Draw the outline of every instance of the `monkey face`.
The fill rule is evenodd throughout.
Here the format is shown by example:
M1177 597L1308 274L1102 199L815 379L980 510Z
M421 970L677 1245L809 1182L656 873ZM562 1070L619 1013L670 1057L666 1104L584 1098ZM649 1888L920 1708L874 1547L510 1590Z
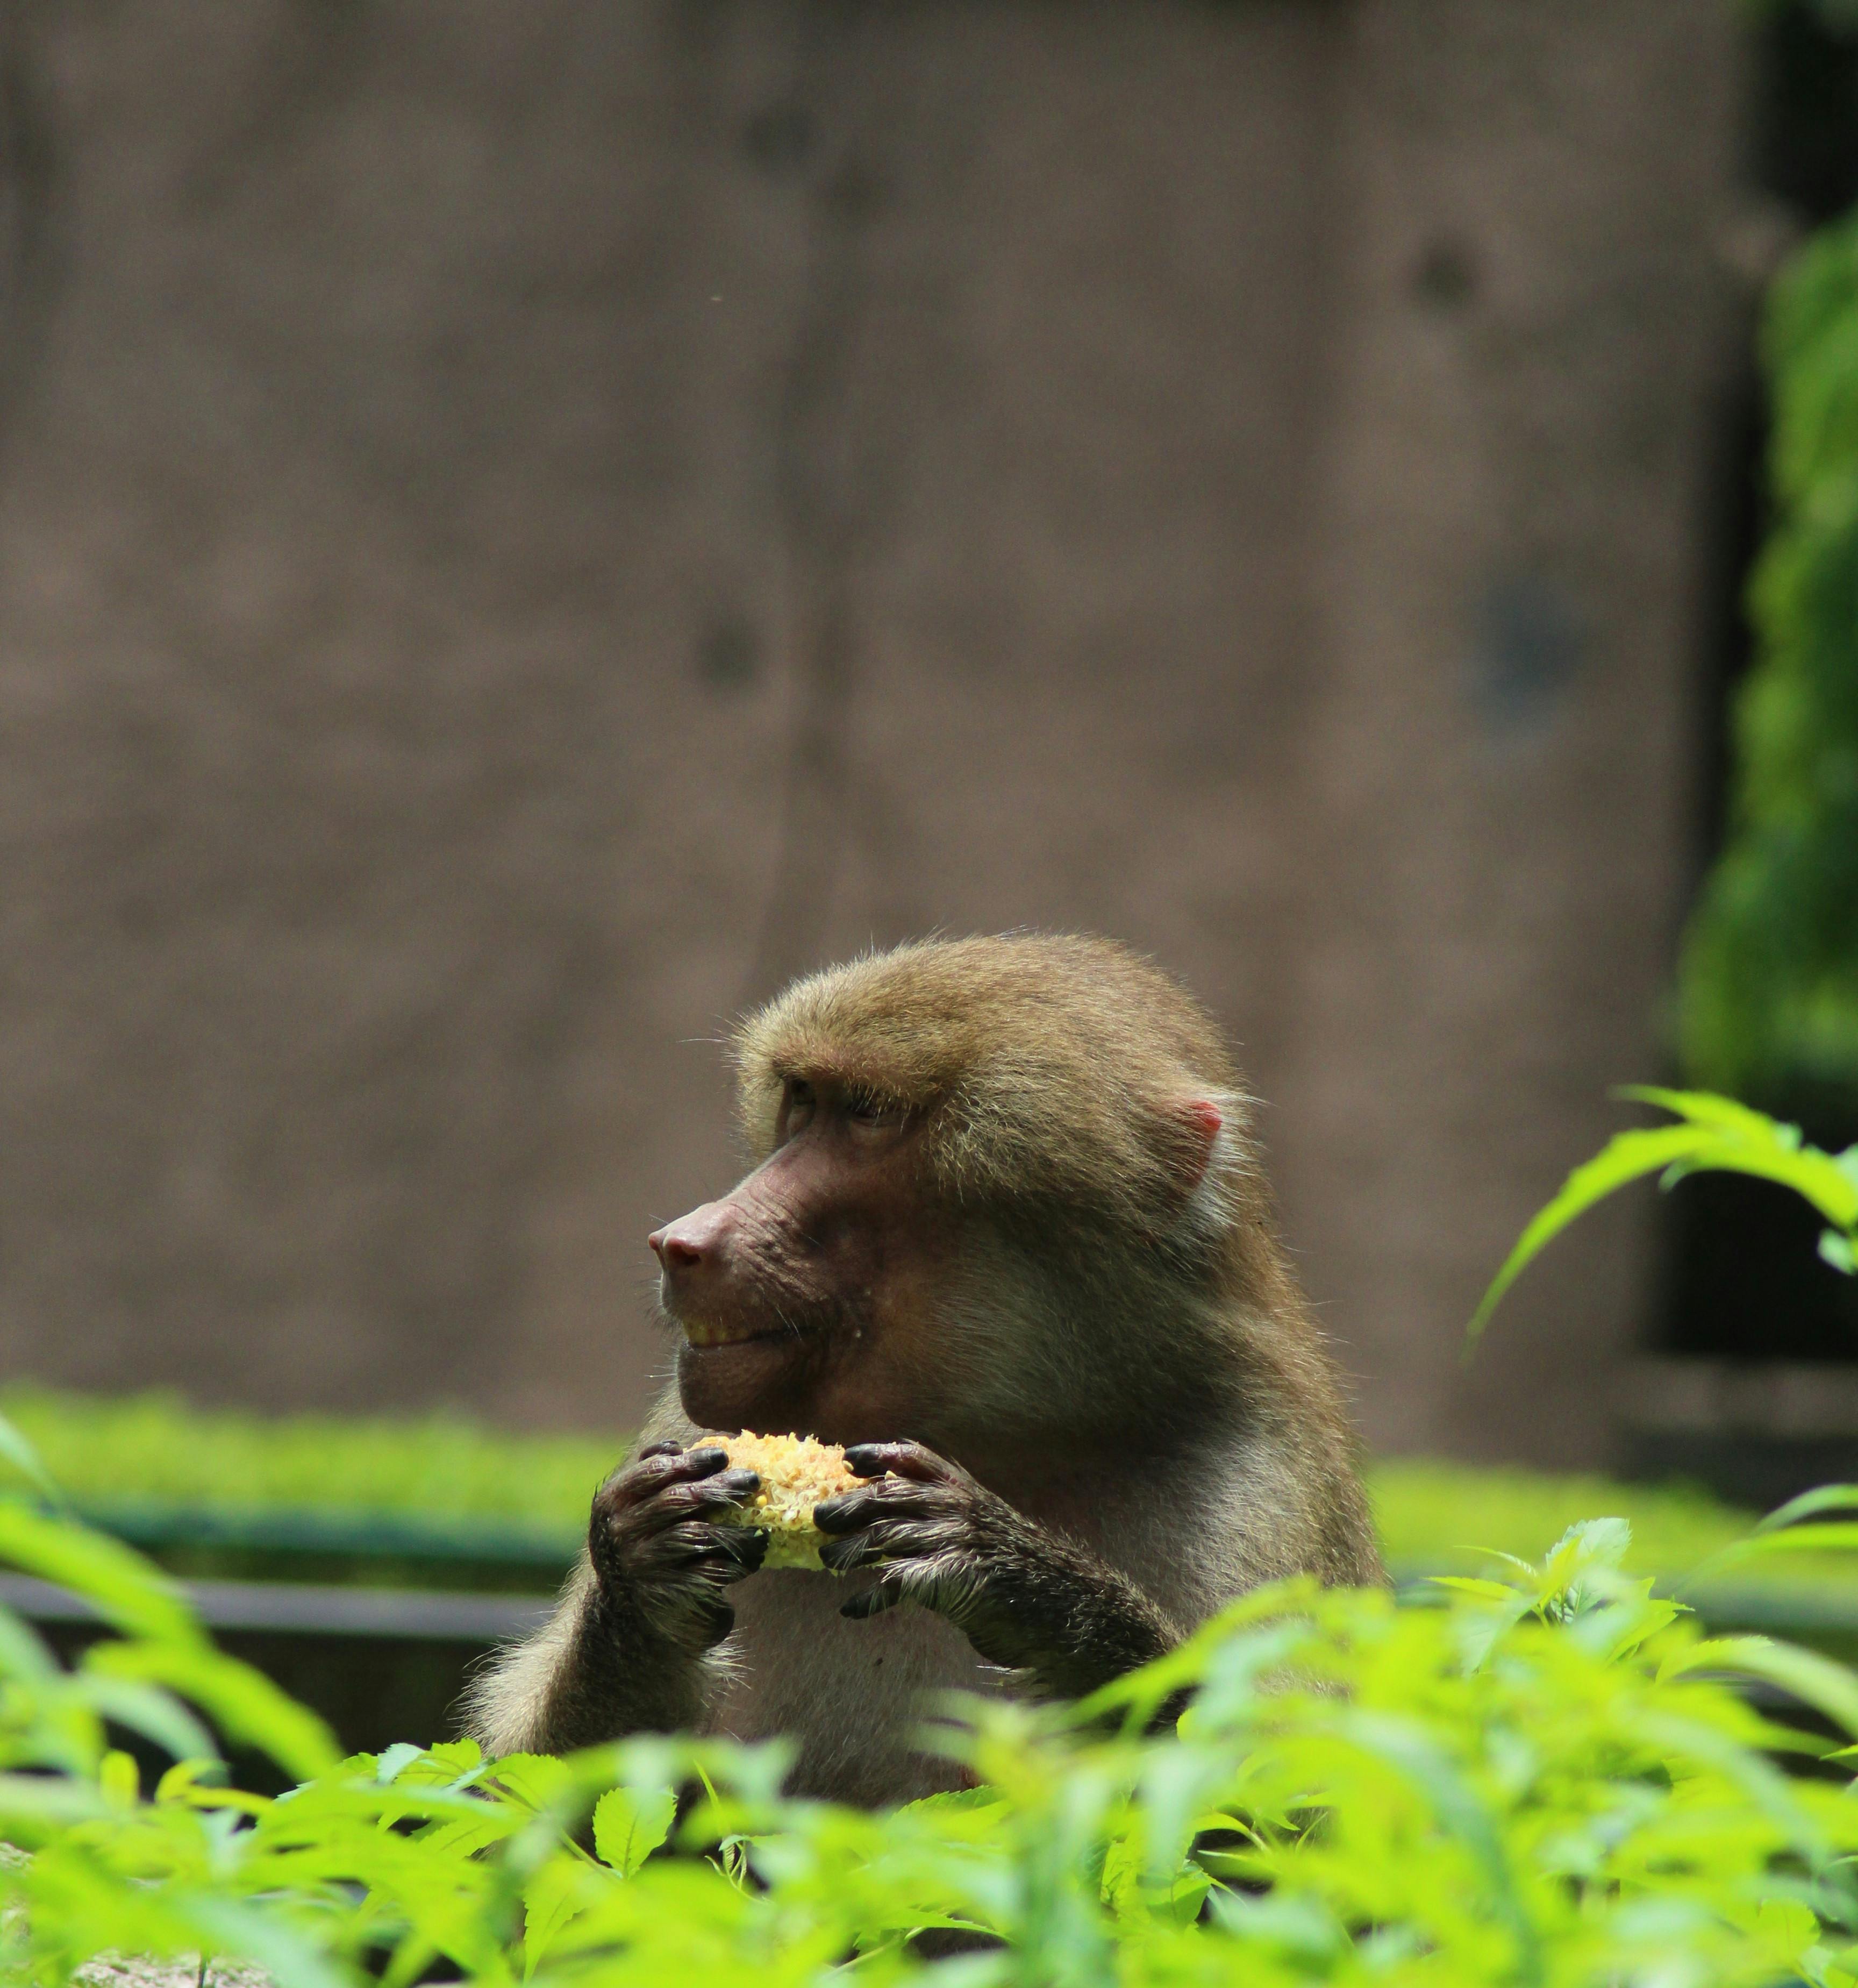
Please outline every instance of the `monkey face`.
M834 1086L793 1078L785 1085L771 1156L726 1197L700 1207L648 1239L660 1265L660 1304L683 1335L677 1354L680 1391L687 1414L706 1428L798 1432L829 1441L856 1440L875 1431L923 1429L933 1384L927 1361L934 1297L955 1255L954 1221L938 1214L921 1177L921 1124Z

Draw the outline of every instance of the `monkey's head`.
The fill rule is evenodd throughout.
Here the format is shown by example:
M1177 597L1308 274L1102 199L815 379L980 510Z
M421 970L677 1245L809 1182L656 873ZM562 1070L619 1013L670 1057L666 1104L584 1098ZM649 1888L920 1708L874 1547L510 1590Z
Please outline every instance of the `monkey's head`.
M911 944L801 979L740 1027L734 1046L742 1124L756 1166L732 1192L655 1232L663 1308L682 1332L677 1374L686 1412L706 1428L796 1431L835 1442L911 1435L954 1453L1003 1435L1105 1435L1114 1424L1181 1419L1229 1351L1234 1310L1272 1300L1281 1271L1244 1122L1241 1084L1211 1019L1175 982L1122 947L1088 938L1015 935Z

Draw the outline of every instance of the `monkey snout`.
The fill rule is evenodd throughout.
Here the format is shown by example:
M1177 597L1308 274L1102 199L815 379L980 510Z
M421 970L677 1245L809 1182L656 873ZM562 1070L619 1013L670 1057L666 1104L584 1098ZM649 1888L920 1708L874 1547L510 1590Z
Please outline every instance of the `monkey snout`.
M779 1324L752 1302L752 1280L745 1281L748 1252L737 1209L728 1200L707 1205L652 1234L647 1239L660 1264L660 1297L664 1310L682 1329L691 1349L714 1349L775 1335Z
M726 1268L730 1253L728 1244L734 1219L725 1202L709 1203L653 1232L647 1239L658 1259L668 1288L673 1290L694 1283Z
M649 1245L658 1257L662 1268L668 1270L695 1267L702 1259L701 1247L668 1229L654 1232L648 1239Z

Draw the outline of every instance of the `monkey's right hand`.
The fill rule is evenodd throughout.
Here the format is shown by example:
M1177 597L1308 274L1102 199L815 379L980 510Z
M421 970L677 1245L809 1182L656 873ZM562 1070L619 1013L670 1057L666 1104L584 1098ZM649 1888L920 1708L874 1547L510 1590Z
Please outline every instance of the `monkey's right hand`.
M768 1535L762 1530L714 1523L717 1515L739 1505L759 1487L753 1471L728 1469L726 1452L712 1445L684 1450L675 1442L660 1442L643 1449L609 1478L593 1499L588 1550L604 1605L619 1628L635 1623L690 1655L697 1655L723 1640L734 1625L734 1611L723 1593L727 1586L758 1569L765 1554Z

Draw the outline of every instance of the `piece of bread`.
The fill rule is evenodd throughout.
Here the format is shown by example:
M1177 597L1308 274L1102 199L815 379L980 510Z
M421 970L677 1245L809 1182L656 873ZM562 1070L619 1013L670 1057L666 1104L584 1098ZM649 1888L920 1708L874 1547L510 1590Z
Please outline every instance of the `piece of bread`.
M745 1432L735 1436L705 1437L692 1447L721 1447L728 1453L731 1467L754 1469L762 1479L758 1490L732 1516L734 1523L765 1530L770 1534L764 1567L820 1568L819 1550L826 1538L812 1523L814 1506L865 1483L846 1467L843 1448L790 1434L769 1435Z

